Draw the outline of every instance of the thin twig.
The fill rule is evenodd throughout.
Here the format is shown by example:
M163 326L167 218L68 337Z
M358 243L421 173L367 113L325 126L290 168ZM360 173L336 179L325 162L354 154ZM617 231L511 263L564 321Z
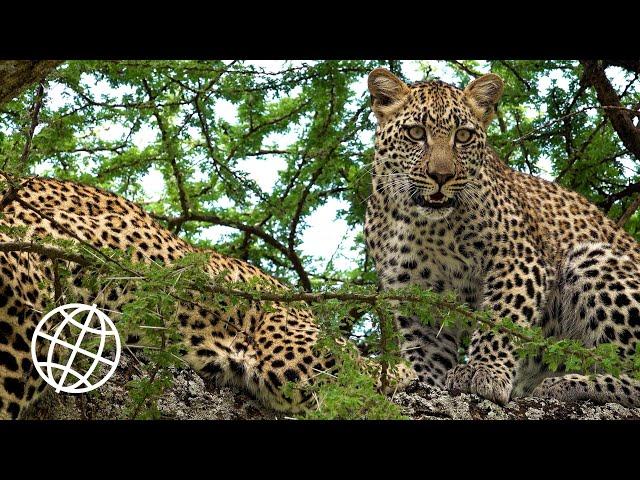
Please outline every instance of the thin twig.
M618 220L616 224L620 228L624 228L624 227L629 219L636 211L640 206L640 193L636 197L627 208L623 214Z
M53 265L54 287L54 302L56 306L62 305L62 291L60 279L59 265L59 261L60 260L56 259L52 261Z
M613 106L602 106L599 105L595 106L591 106L585 107L570 113L557 118L539 127L532 129L531 131L524 135L511 141L512 143L516 143L528 138L535 134L535 133L546 129L553 125L562 121L570 117L577 115L586 111L594 109L613 110L619 110L631 112L636 115L640 117L640 112L637 111L630 108Z
M41 108L43 104L44 96L44 83L40 82L38 85L35 96L30 115L30 125L26 135L26 139L20 159L20 169L24 170L27 164L31 150L35 130L39 122L39 116ZM6 159L3 165L3 170L6 166L7 160Z

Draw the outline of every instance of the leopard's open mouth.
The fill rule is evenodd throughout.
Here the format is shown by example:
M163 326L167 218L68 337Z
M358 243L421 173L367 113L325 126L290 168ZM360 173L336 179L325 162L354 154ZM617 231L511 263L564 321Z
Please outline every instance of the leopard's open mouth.
M421 207L427 207L435 209L440 209L450 207L453 205L453 198L446 198L440 191L427 197L421 195L417 195L413 197L414 203Z

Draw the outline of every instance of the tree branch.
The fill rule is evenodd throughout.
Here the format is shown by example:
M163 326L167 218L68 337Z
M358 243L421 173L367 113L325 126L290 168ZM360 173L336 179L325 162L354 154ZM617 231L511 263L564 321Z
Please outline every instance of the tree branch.
M625 147L640 161L640 129L633 124L632 117L629 112L632 110L625 107L621 104L617 93L606 76L604 67L601 61L580 61L585 71L586 82L595 89L598 100L603 108L613 127Z
M261 239L266 243L272 246L282 253L291 263L294 270L298 276L302 285L310 285L309 276L305 270L301 260L295 252L289 249L281 243L274 237L258 227L245 224L237 220L225 219L216 215L191 212L188 216L174 217L170 217L152 214L153 217L159 220L164 221L170 226L177 224L182 224L189 221L196 221L231 227L255 236Z
M606 60L607 65L617 66L636 73L640 75L640 60Z
M506 61L499 60L499 64L500 63L504 66L524 85L527 90L527 91L531 91L532 88L530 83L523 78L515 68Z
M451 63L457 67L458 69L463 71L471 76L475 78L480 78L483 74L480 72L475 71L464 64L464 63L457 60L453 60L449 62Z
M183 217L189 216L190 204L187 195L185 191L183 175L178 166L175 153L171 144L172 139L169 137L169 133L160 112L158 107L155 102L156 98L149 85L146 79L142 79L142 83L152 105L153 112L161 134L162 143L172 169L178 191L179 200ZM177 232L183 224L176 223L175 228Z
M636 211L640 206L640 193L631 203L616 223L618 227L623 228L626 224L629 219Z
M55 247L50 247L42 244L31 242L0 242L0 252L8 252L17 251L40 254L45 256L53 260L64 260L73 262L83 266L89 266L93 263L82 255L70 253Z
M599 206L605 209L607 212L615 202L629 196L634 194L640 192L640 182L629 185L620 191L615 193L608 196L606 200L598 203L598 207Z
M28 160L31 150L34 133L39 121L39 114L43 103L44 93L44 84L40 82L36 91L36 95L34 101L31 112L31 121L26 140L21 157L20 167L23 168Z
M27 61L23 60L13 61L0 61L0 105L1 105L13 99L19 95L23 89L36 82L41 81L55 68L62 62L57 60L49 60Z

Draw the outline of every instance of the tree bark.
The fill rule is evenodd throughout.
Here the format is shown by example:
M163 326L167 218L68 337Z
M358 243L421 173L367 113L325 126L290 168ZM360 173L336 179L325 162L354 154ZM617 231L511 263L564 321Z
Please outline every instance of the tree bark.
M585 70L585 79L588 85L592 86L595 90L599 103L604 107L614 107L604 109L605 113L625 147L640 161L640 129L633 124L633 115L630 111L623 108L618 95L605 73L605 68L602 62L598 61L580 61Z
M34 61L28 60L4 60L0 62L0 106L13 99L21 93L25 88L34 83L41 80L62 62L55 60L38 60Z
M500 406L475 395L467 394L452 395L441 389L414 381L405 391L397 392L391 400L401 407L404 415L413 420L441 419L472 420L590 420L607 419L640 420L640 408L629 408L616 404L597 405L589 401L569 402L531 397L513 399L506 406ZM162 419L185 420L219 420L223 419L244 420L254 419L261 420L287 419L294 415L274 411L266 407L239 388L208 385L190 368L172 368L173 384L158 400L157 404ZM136 371L132 366L135 362L127 353L120 358L120 366L110 381L101 388L100 395L89 395L57 394L51 390L37 401L25 414L27 420L113 420L126 418L127 391L126 386L134 377Z
M633 72L640 74L640 60L606 60L607 64L620 67Z

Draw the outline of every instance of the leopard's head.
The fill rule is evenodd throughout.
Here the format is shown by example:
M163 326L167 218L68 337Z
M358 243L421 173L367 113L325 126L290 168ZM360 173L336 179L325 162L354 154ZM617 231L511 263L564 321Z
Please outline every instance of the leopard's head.
M432 220L444 219L456 208L471 205L474 198L476 185L475 180L487 154L486 129L496 111L496 106L503 92L503 81L496 74L488 74L474 80L463 90L439 81L420 82L408 85L387 70L379 67L370 73L368 83L374 113L377 119L375 158L372 172L374 192L393 204Z

